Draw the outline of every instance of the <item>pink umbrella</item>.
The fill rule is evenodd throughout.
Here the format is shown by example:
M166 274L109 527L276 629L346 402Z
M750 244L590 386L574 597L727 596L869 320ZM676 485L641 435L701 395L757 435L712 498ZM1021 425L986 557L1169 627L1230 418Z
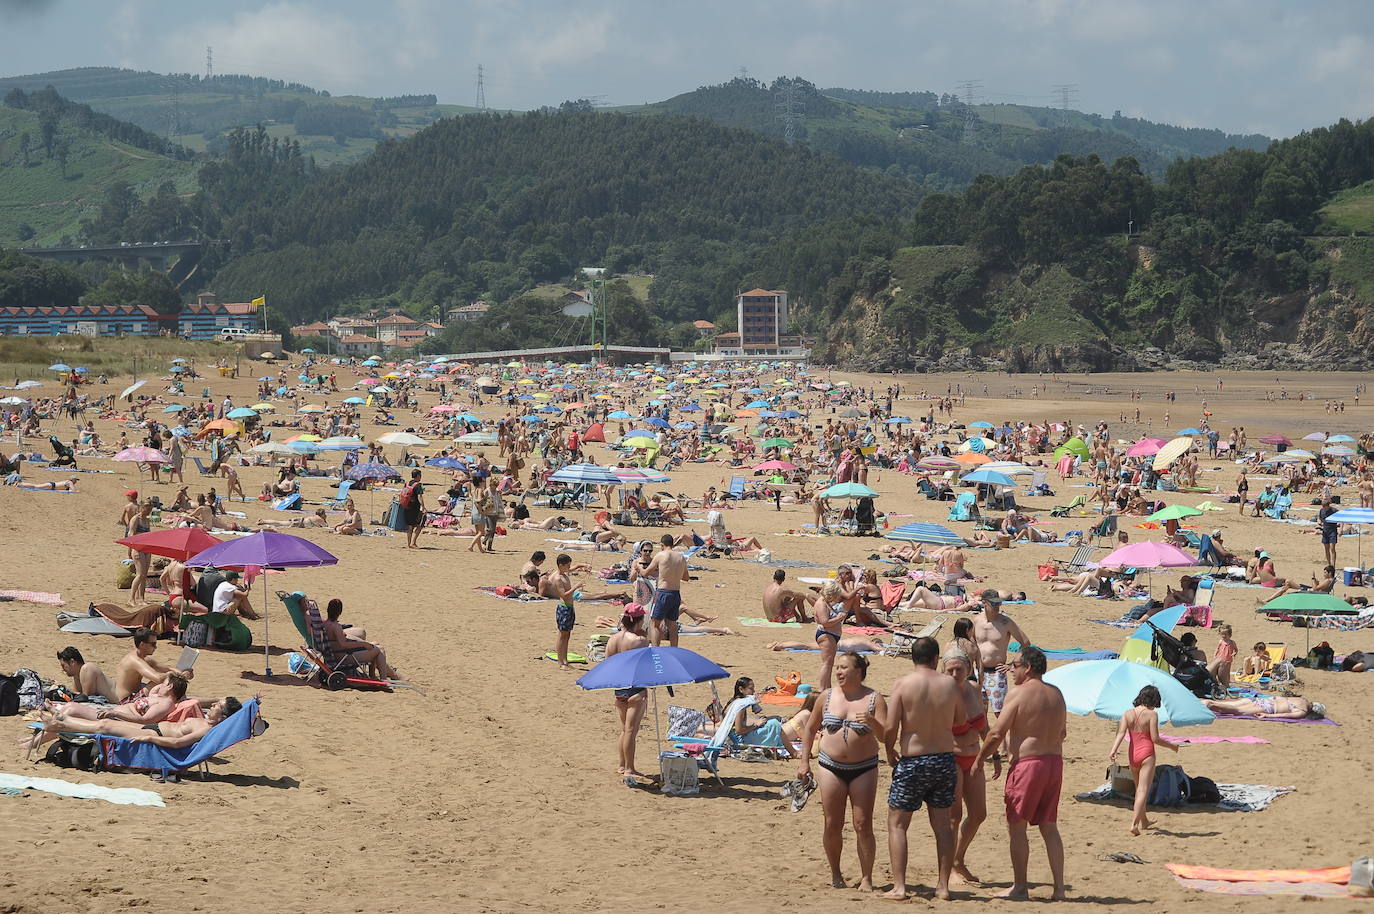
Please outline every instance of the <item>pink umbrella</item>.
M1258 439L1262 443L1276 446L1278 445L1291 446L1293 442L1285 436L1277 434L1264 436Z
M162 464L168 462L166 457L160 450L140 446L125 449L115 454L111 459L115 461L149 464Z
M1197 559L1171 544L1152 541L1143 541L1118 548L1099 561L1099 565L1105 567L1124 568L1131 567L1148 569L1174 567L1190 567L1198 564Z
M1126 452L1126 456L1132 457L1153 455L1159 451L1167 441L1159 438L1145 437L1130 447Z
M770 460L761 463L753 467L753 471L789 471L798 469L797 465L787 461L779 460Z

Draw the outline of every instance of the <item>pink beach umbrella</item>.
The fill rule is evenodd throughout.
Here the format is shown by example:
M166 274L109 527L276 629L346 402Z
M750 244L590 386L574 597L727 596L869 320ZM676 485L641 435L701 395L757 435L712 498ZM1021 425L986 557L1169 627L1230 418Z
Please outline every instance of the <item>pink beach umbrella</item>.
M120 462L133 462L143 464L161 464L169 462L161 450L140 446L125 449L115 454L111 459Z
M1193 566L1197 564L1197 559L1172 544L1152 541L1144 541L1124 546L1113 551L1098 562L1100 566L1118 568L1132 567L1145 569Z
M1145 456L1149 456L1157 453L1167 442L1165 439L1149 437L1145 437L1130 447L1126 452L1126 456L1132 457Z

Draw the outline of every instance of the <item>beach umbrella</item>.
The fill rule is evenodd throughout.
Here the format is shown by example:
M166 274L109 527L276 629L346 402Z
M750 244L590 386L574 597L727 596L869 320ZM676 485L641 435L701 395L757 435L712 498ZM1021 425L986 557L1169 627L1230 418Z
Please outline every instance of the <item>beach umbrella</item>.
M1342 434L1332 435L1326 439L1326 444L1339 443L1346 443L1353 442L1356 440L1350 436Z
M452 469L465 468L466 464L462 461L452 457L445 456L433 458L426 460L425 465L437 468L452 470Z
M1167 443L1165 439L1149 437L1144 437L1127 449L1126 456L1130 457L1149 456L1157 454L1162 447Z
M499 438L494 432L486 431L467 432L466 433L454 439L457 443L472 445L495 445L499 443Z
M607 418L613 420L626 420L634 418L630 413L624 410L616 410L608 414Z
M130 385L122 390L118 398L119 399L131 398L132 394L142 388L146 384L146 380L139 380Z
M349 436L334 436L317 442L319 449L327 451L349 451L363 449L367 445L358 438Z
M565 466L556 471L548 478L552 481L569 484L620 485L621 480L613 471L600 465L583 463Z
M788 461L774 459L766 461L756 465L752 468L754 472L767 471L790 471L798 469L797 465Z
M1290 446L1293 442L1288 437L1278 434L1273 434L1258 438L1258 442L1274 446Z
M317 567L337 564L337 558L311 541L293 535L272 531L262 531L211 547L187 560L186 564L191 567L207 568L258 569L298 567ZM270 660L269 613L270 606L264 573L264 595L263 604L265 675L271 676Z
M957 464L964 465L979 465L992 462L991 458L982 453L970 451L958 455L957 457L953 458Z
M793 443L784 438L770 438L761 443L763 448L790 448L794 447Z
M660 645L644 647L618 653L604 659L577 680L576 684L585 690L644 688L652 689L654 700L654 716L660 751L663 746L656 699L658 687L697 683L730 677L730 673L712 661L688 649Z
M934 472L941 472L949 470L960 469L962 465L953 458L937 455L928 455L921 458L916 465L917 469Z
M910 418L902 416L897 416L887 419L885 424L892 424L896 425L905 424L911 424L912 420Z
M1342 445L1328 446L1322 450L1322 454L1326 456L1334 456L1343 457L1354 456L1355 452L1352 448Z
M992 440L980 437L975 437L965 441L957 448L961 452L983 453L988 450L994 449L996 445Z
M909 523L900 526L886 534L886 538L899 541L904 541L943 545L964 545L963 537L946 527L935 523Z
M1330 594L1307 591L1294 591L1261 604L1256 611L1267 613L1285 613L1291 615L1351 615L1359 613L1358 609L1340 598Z
M357 465L348 470L346 474L347 478L355 480L371 480L378 481L382 480L401 479L401 474L396 468L389 465L376 462L369 462Z
M659 471L647 468L632 468L616 467L611 470L622 482L632 485L648 483L665 483L670 481L670 477Z
M317 414L325 412L324 407L320 405L308 404L298 408L297 412L304 414Z
M292 447L282 443L269 441L256 445L249 449L249 453L288 456L294 456L298 453Z
M1308 450L1300 448L1291 448L1286 450L1285 455L1305 459L1310 459L1316 456L1314 453Z
M1193 439L1186 437L1176 437L1162 446L1154 456L1153 466L1156 471L1165 469L1194 446Z
M258 413L253 409L245 407L239 407L232 410L226 414L226 418L234 419L251 418L257 417Z
M1080 437L1073 437L1054 450L1053 454L1057 461L1066 454L1073 454L1085 460L1090 458L1091 452L1086 443Z
M1148 569L1174 567L1189 567L1197 565L1197 559L1171 544L1153 541L1142 541L1121 547L1113 551L1098 562L1099 566L1115 568L1127 568L1131 567Z
M617 447L640 448L657 448L657 442L655 438L646 435L638 434L632 434L620 439L617 443Z
M187 409L188 407L182 404L172 404L161 410L165 414L173 414Z
M1159 689L1163 701L1158 711L1160 723L1167 723L1177 727L1210 724L1216 717L1197 697L1170 674L1152 666L1121 659L1080 661L1063 665L1045 673L1044 682L1059 689L1065 700L1067 711L1082 716L1094 715L1111 720L1119 720L1130 707L1143 686L1152 685Z
M277 407L273 404L268 402L262 402L260 403L253 404L248 408L261 412L271 412L276 411Z
M1305 458L1300 456L1288 453L1277 454L1264 460L1263 464L1288 463L1303 462Z
M15 389L22 390L31 389L37 387L42 386L41 382L34 380L26 380L18 383Z
M1337 523L1364 524L1374 524L1374 509L1358 507L1341 508L1326 519L1330 522Z
M1319 442L1324 442L1327 438L1326 434L1322 432L1314 432L1304 436L1301 440Z
M295 453L303 455L312 456L319 453L322 449L316 442L302 439L298 439L289 443L287 446Z
M850 407L840 411L838 414L840 418L857 418L862 416L865 414L858 409Z
M984 420L980 420L970 423L969 424L968 428L989 429L994 428L993 424Z
M425 439L407 432L393 432L381 436L376 440L380 443L386 445L412 447L427 447L430 443Z
M994 471L1008 476L1027 475L1032 475L1036 472L1034 468L1016 462L1008 461L994 461L982 465L980 469Z
M1183 505L1171 505L1154 512L1145 519L1149 521L1161 522L1171 520L1177 520L1188 517L1201 515L1205 512L1195 508Z
M645 423L656 428L670 428L670 423L663 419L656 417L649 417L644 420Z
M304 354L314 354L315 350L312 348L304 348L299 351Z
M225 542L199 527L182 527L162 530L156 530L115 540L117 544L126 546L140 553L169 557L185 563L188 558Z
M25 399L17 396L8 396L0 399L0 405L13 406L23 405L29 401Z
M362 405L366 403L366 399L356 396L344 398L343 403L349 405Z
M746 403L746 408L753 409L768 409L771 405L768 401L762 400L754 400L747 404Z
M166 457L160 449L138 446L122 450L115 454L111 459L118 462L133 462L143 464L163 464L168 462Z
M1189 428L1182 429L1178 431L1177 435L1188 435L1188 436L1205 434L1201 429L1194 427L1187 427Z
M973 471L961 477L961 482L1014 486L1015 482L1010 476L985 467Z
M64 363L59 362L49 366L48 370L59 372L68 372L72 371L72 368Z
M822 497L831 498L859 498L866 497L875 498L879 496L878 492L866 485L854 482L847 482L834 485L824 490L820 493Z

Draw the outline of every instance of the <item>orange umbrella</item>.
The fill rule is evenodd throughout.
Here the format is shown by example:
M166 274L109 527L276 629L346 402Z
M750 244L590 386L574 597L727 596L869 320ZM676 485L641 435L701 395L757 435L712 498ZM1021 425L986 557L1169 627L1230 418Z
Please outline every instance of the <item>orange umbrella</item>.
M735 411L734 416L741 418L750 418L758 416L758 412L754 410L744 409Z
M984 454L972 452L968 452L960 454L953 458L956 462L973 465L979 465L992 462L992 459Z
M240 426L236 422L226 419L217 419L206 424L196 436L198 439L207 435L211 432L217 430L223 431L226 436L233 436L238 434L241 430Z

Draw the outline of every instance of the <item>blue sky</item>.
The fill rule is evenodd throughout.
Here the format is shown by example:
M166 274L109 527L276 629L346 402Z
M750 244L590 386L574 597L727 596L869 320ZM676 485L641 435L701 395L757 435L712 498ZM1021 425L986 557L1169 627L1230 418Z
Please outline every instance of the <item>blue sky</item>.
M607 104L637 104L727 80L746 68L750 76L800 75L821 86L949 92L962 80L981 79L985 100L1050 105L1054 84L1077 84L1077 108L1109 115L1114 111L1177 124L1281 136L1374 111L1374 3L1367 0L862 0L700 0L692 3L566 2L531 0L286 0L266 3L147 0L0 0L0 66L6 76L86 65L110 65L166 72L204 72L206 45L214 47L215 71L274 76L342 94L436 93L444 103L473 104L478 63L484 65L488 106L523 109L579 97L598 97Z

